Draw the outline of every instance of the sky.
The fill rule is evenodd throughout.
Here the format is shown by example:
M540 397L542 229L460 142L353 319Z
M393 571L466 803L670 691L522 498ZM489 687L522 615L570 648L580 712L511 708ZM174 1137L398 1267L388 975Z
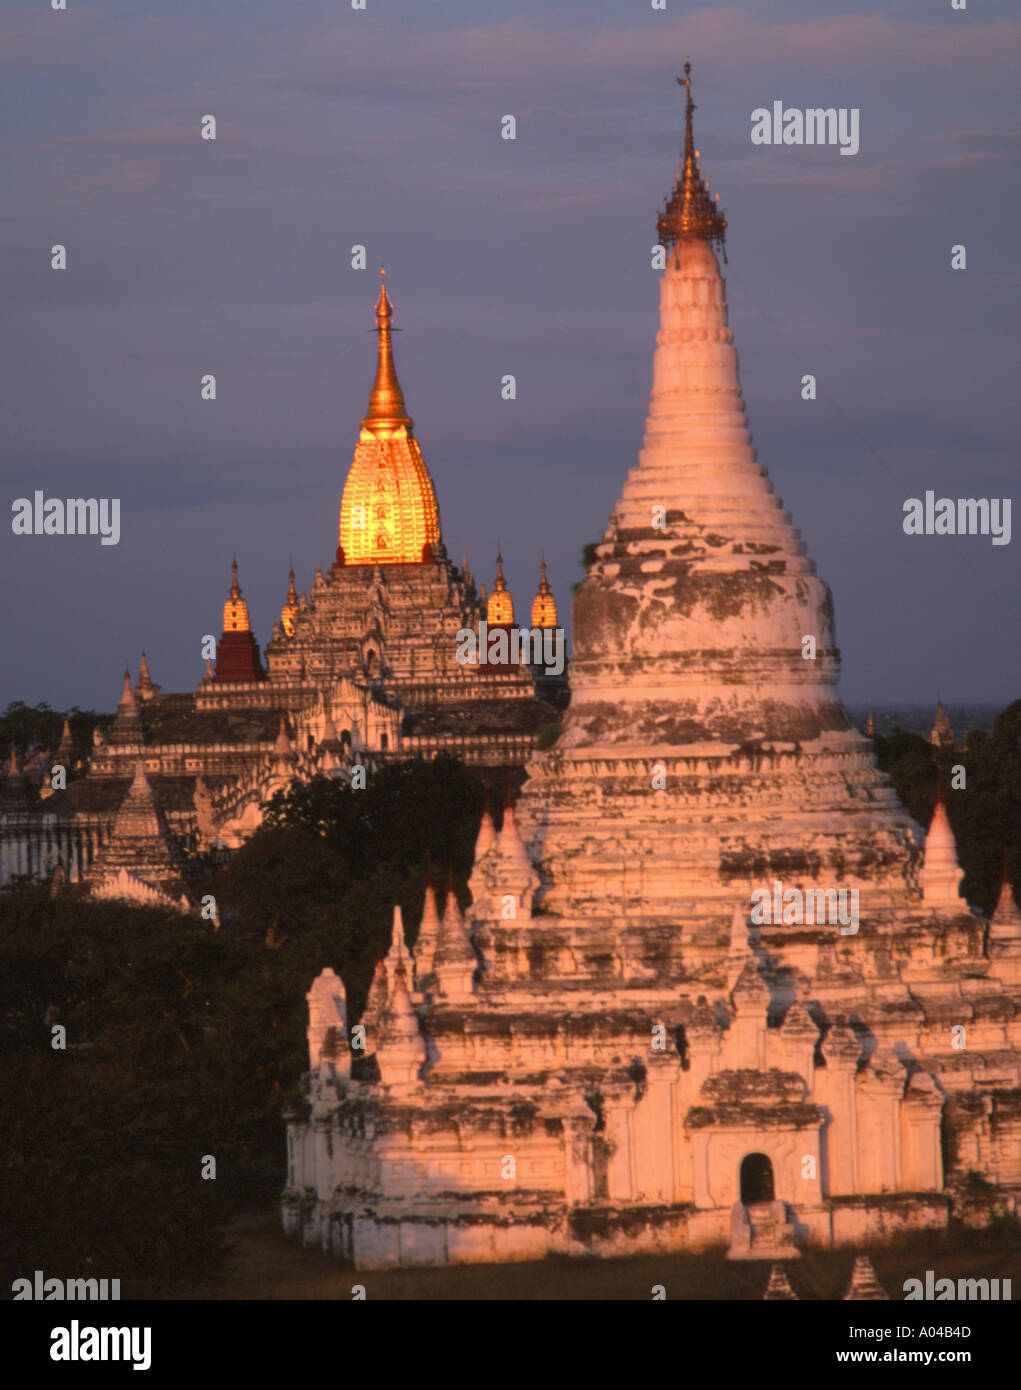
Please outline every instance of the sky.
M338 504L374 373L376 266L384 261L395 312L398 375L437 490L446 549L490 586L499 544L518 609L528 610L543 553L564 616L584 543L600 537L641 443L657 320L655 220L675 177L684 113L675 75L690 56L701 162L727 213L727 290L754 442L835 600L844 700L1005 703L1021 695L1020 535L1002 547L985 537L905 536L902 504L916 495L1010 498L1017 474L1020 148L1015 99L1021 36L1015 5L776 0L653 8L649 0L371 1L360 11L339 0L74 0L58 13L39 0L6 0L0 11L2 453L0 498L89 496L121 499L121 541L0 533L0 590L7 598L0 699L111 709L142 648L163 689L191 690L202 674L201 638L219 633L233 552L262 646L284 599L292 556L300 589L334 558ZM752 110L775 102L860 109L860 151L751 144ZM51 270L51 245L67 246L68 269ZM803 374L817 376L819 399L801 399ZM204 374L216 375L216 402L200 399ZM951 270L951 247L966 246L967 269ZM500 399L504 374L517 377L517 399ZM207 113L217 120L216 141L199 138ZM505 114L515 115L517 139L500 139ZM366 247L367 270L351 268L353 246Z

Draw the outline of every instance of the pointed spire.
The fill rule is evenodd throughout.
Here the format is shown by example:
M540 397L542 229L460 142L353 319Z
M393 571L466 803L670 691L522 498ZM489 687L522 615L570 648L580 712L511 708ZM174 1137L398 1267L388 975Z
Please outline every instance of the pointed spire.
M392 347L392 327L393 307L386 290L385 279L385 268L380 266L381 285L375 311L378 339L377 368L367 412L361 426L379 439L389 437L402 427L409 433L414 423L408 415L402 391L395 370Z
M288 733L285 714L281 712L278 736L274 748L274 755L277 760L293 761L295 757L292 744Z
M539 586L532 605L531 618L531 627L548 628L555 628L557 624L557 610L556 601L547 578L546 563L543 555L541 563L541 576Z
M435 955L439 937L440 921L431 870L427 868L424 907L414 951L416 976L420 988L423 980L433 971Z
M938 696L936 713L930 735L930 743L936 747L954 747L955 741L952 729L949 720L944 711L940 695Z
M137 703L132 689L130 671L125 667L123 690L117 706L116 715L110 730L110 740L115 743L140 743L143 737L142 725Z
M10 751L4 770L5 775L0 792L0 800L13 807L19 807L27 802L27 795L21 761L16 748L12 743Z
M503 816L503 822L497 841L498 850L506 865L525 868L531 871L532 865L516 823L510 780L508 784Z
M118 703L118 715L122 710L126 712L137 710L136 700L132 689L130 671L126 666L124 673L122 694Z
M408 952L404 934L402 912L399 904L395 904L393 911L390 948L386 959L388 971L395 970L399 963L407 959Z
M1005 850L999 899L990 921L989 940L1001 942L1021 942L1021 911L1016 903L1007 863L1007 854Z
M380 1021L381 1040L376 1053L382 1083L398 1091L406 1091L416 1085L421 1067L426 1058L426 1047L410 997L405 963L401 958L396 968L388 1006Z
M514 626L514 613L512 596L507 586L502 567L502 555L498 548L497 563L497 574L493 589L487 601L486 612L487 623L491 626Z
M696 108L691 96L691 62L686 59L684 67L685 76L675 80L686 89L685 142L683 162L670 199L657 221L657 232L662 244L668 248L681 239L701 239L720 249L724 249L726 220L710 192L699 166L699 151L695 149L693 131L693 114Z
M381 956L376 962L362 1017L362 1021L370 1034L367 1051L371 1053L377 1050L378 1040L375 1036L387 1001L388 989L387 973L384 960Z
M249 610L238 581L238 567L235 555L232 559L232 580L228 597L224 605L223 616L223 633L250 632Z
M497 844L497 837L491 811L489 789L487 785L486 790L484 807L475 845L474 862L476 863Z
M289 586L287 596L281 611L280 623L286 636L290 637L294 635L294 619L299 607L299 599L295 587L295 575L292 561L289 573Z
M139 692L152 690L152 683L146 654L143 650L141 655L137 685Z
M926 835L920 879L924 903L929 906L960 912L968 912L967 904L958 891L962 876L962 872L957 855L956 843L945 806L942 777L938 777L933 815Z
M306 996L309 1018L307 1034L310 1070L314 1071L325 1061L331 1061L340 1075L347 1077L350 1073L350 1051L347 1039L347 1010L346 991L342 978L331 969L326 967L316 978Z
M57 750L58 759L62 759L62 755L73 755L74 749L73 739L69 719L65 717L63 724L61 736Z
M164 821L143 763L140 758L136 763L132 781L115 817L113 832L107 847L114 841L126 838L132 840L147 839L164 841L166 835Z
M438 934L433 966L440 991L450 999L464 1002L473 996L472 984L477 962L457 899L453 873L451 869L448 874L446 900Z

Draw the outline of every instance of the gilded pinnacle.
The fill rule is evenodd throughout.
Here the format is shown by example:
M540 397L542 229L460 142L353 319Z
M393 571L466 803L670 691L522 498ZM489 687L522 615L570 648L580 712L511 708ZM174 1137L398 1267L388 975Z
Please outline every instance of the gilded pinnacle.
M691 98L690 60L686 60L684 67L685 76L676 79L686 90L685 139L684 156L678 178L666 207L657 220L657 233L662 244L668 248L681 239L702 239L722 250L726 259L724 247L726 220L710 192L699 165L699 153L694 144L692 117L696 107Z
M394 364L392 346L392 327L393 307L385 287L385 268L380 267L381 284L375 310L378 339L377 368L367 413L362 422L363 428L378 438L385 438L393 434L401 427L410 432L414 424L408 414Z

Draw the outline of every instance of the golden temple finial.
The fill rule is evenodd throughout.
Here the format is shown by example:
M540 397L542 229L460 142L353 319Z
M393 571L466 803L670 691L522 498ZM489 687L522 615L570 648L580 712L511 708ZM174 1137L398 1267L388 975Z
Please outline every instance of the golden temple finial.
M387 438L401 431L410 433L414 425L408 414L394 365L391 334L396 330L392 328L393 307L386 290L385 267L380 266L380 290L375 309L376 329L378 336L377 368L367 413L362 422L362 428L377 438Z
M289 573L289 587L287 596L281 611L280 623L286 636L291 638L294 634L295 628L294 619L299 607L299 599L295 586L295 576L293 568L293 561L291 559Z
M223 633L250 631L250 623L247 603L243 598L238 579L238 569L236 555L232 560L232 581L228 598L224 604L223 617Z
M547 628L555 628L557 624L557 610L555 598L547 578L546 563L543 555L541 563L541 576L539 586L532 605L531 620L532 627Z
M685 59L684 77L677 77L676 82L686 89L685 142L683 162L669 201L657 221L657 233L662 244L667 247L682 239L701 239L720 249L726 261L725 242L726 220L718 206L718 194L715 201L710 195L708 182L704 180L699 165L699 153L694 144L692 116L696 108L691 96L690 60Z
M513 626L514 622L513 601L502 570L502 554L498 548L497 563L497 573L493 589L487 600L486 618L489 625Z

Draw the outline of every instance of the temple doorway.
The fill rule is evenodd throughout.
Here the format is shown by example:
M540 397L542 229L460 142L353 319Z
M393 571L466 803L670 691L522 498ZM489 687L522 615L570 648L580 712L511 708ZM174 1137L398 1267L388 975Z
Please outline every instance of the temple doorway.
M775 1194L773 1167L770 1159L763 1153L751 1153L742 1160L740 1168L740 1199L743 1204L748 1205L775 1201Z

